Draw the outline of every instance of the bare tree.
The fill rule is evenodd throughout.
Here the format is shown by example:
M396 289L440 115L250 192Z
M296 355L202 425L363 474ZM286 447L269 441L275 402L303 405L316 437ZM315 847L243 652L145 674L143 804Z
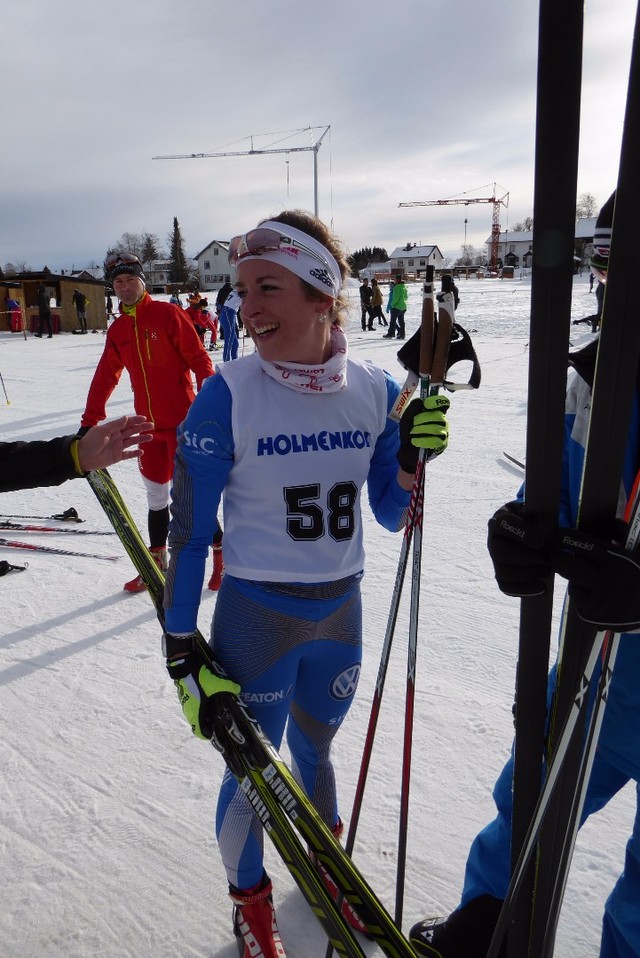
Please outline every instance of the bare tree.
M31 271L32 267L25 261L17 260L14 262L7 262L4 267L4 273L6 277L14 276L18 274Z
M531 216L527 216L522 221L517 223L513 228L513 232L530 232L533 228L533 219Z
M590 218L596 216L598 211L598 202L593 194L586 192L579 195L576 208L576 219L585 218Z
M455 262L454 266L470 266L474 264L477 254L475 248L469 244L463 244L461 247L462 254Z

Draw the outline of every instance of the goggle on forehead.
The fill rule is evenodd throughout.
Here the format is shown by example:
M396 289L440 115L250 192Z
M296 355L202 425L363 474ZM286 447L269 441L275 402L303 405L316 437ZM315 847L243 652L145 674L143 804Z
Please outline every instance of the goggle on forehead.
M116 253L109 256L105 261L105 267L110 270L119 265L129 265L136 264L142 266L137 256L127 253Z
M296 249L301 250L312 257L332 272L330 263L316 250L298 240L270 228L259 227L235 237L229 243L228 260L231 265L236 265L242 258L250 256L258 256L271 252Z

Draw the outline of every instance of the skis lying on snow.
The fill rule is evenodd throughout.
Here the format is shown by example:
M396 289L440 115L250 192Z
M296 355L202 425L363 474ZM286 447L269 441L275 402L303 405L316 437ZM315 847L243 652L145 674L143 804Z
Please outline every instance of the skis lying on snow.
M117 561L119 557L98 554L79 552L32 543L28 543L4 538L0 538L0 545L9 548L28 550L52 554L91 558L112 561Z
M326 826L282 759L238 697L225 694L213 697L218 709L216 735L229 769L237 779L265 829L315 915L321 923L333 947L339 955L362 958L365 954L354 934L338 910L307 852L307 846L330 874L342 894L356 909L366 924L370 936L387 956L394 958L415 958L415 953L357 868ZM164 578L155 564L114 482L106 469L88 473L87 479L138 572L147 586L161 625L164 624ZM198 647L213 671L220 671L204 638L197 633Z
M75 528L71 528L47 526L42 526L17 522L10 520L0 519L0 529L7 530L17 530L29 532L69 534L80 535L114 535L112 530L103 531L89 530L80 530Z
M544 103L556 105L550 118L538 117L538 133L548 138L540 173L541 193L547 202L538 209L538 181L534 209L532 307L525 509L547 521L549 531L557 524L564 412L558 394L565 384L566 345L570 320L570 259L573 252L574 215L572 207L560 221L568 197L576 197L574 163L558 166L559 158L570 155L577 164L577 130L580 94L573 90L573 102L563 104L567 84L579 83L580 62L570 65L569 52L582 50L582 2L574 0L560 8L551 0L541 0L541 41L546 13L546 34L560 45L547 47L540 71L548 82ZM637 11L607 282L596 364L577 526L609 539L617 507L640 351L640 329L627 278L633 274L633 235L640 209L640 185L636 177L640 158L640 28ZM563 740L562 731L580 693L582 677L596 641L596 628L581 622L570 597L565 604L558 660L558 678L550 715L549 735L545 743L546 695L552 583L544 596L522 600L520 654L516 706L516 740L514 786L513 853L515 862L525 843L525 828L534 818L528 808L540 793L541 758L546 754L549 769ZM508 957L548 958L552 954L557 924L579 818L581 792L588 782L589 766L584 747L593 736L579 720L563 755L562 767L540 829L534 885L524 880L508 933ZM561 258L544 256L565 235L563 269L553 267ZM560 298L562 315L554 317L548 307ZM495 958L500 942L497 932L488 955ZM540 301L536 301L536 259L543 280L537 284ZM563 68L563 82L555 73L555 65ZM565 142L566 129L572 129L572 143ZM521 735L531 732L525 749ZM544 245L544 230L549 231L548 249ZM554 298L554 282L560 293ZM567 24L574 32L566 36ZM543 237L536 248L536 235ZM533 334L538 331L536 350Z
M73 506L61 513L49 515L49 516L36 515L4 514L0 514L0 518L22 519L39 520L54 520L80 523L86 521L79 518L77 511L74 507Z

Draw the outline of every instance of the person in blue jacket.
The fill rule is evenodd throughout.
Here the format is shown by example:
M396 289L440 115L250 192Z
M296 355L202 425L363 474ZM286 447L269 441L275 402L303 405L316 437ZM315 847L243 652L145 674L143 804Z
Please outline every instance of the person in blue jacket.
M522 515L522 489L518 501L505 504L490 521L488 545L500 590L509 595L522 596L539 594L544 576L555 570L569 580L569 591L582 618L604 629L611 627L622 636L581 821L605 806L628 782L636 782L636 817L627 846L623 870L605 904L600 958L638 958L640 954L640 698L640 636L631 633L640 627L640 564L615 541L592 559L540 547L543 537L535 523ZM447 918L427 919L416 924L409 933L416 955L432 958L485 958L510 878L513 759L509 760L496 782L493 795L498 816L475 837L468 856L460 906ZM573 370L567 392L560 528L576 526L598 340L594 340L569 358ZM640 396L636 389L632 411L619 506L621 518L640 466ZM600 211L596 226L591 266L599 282L606 283L615 192ZM556 666L549 675L548 701L555 685Z
M398 423L388 417L401 389L392 377L374 364L350 359L344 330L347 302L342 286L350 271L340 245L323 223L302 211L286 211L230 242L229 259L235 267L244 324L255 343L256 352L224 364L204 386L179 430L170 531L171 559L165 595L165 656L186 717L198 737L213 737L212 698L225 689L238 693L277 747L286 729L294 773L334 835L342 833L330 747L353 701L359 677L362 648L361 582L364 560L360 498L364 483L375 519L391 532L403 528L420 447L435 456L447 446L446 397L413 400ZM282 958L285 954L275 916L271 882L263 865L263 830L250 802L228 770L219 792L216 832L234 907L234 930L242 955ZM223 495L225 572L218 594L211 631L211 652L230 679L213 676L194 643L207 549L215 529L218 504ZM347 902L344 916L361 932L365 926Z

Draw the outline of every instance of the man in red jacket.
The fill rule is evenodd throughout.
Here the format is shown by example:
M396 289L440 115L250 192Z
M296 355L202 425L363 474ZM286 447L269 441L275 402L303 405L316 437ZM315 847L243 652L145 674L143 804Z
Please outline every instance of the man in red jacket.
M106 405L125 368L129 373L136 412L154 423L152 441L146 444L144 457L140 461L140 469L147 492L150 550L158 566L164 571L167 567L167 540L169 517L169 498L176 447L176 429L185 417L195 395L192 378L194 372L198 391L204 380L213 373L212 363L189 318L183 310L173 304L154 301L146 291L143 269L137 257L125 252L108 257L105 263L105 278L112 286L120 301L120 313L108 329L103 353L92 379L79 434L106 418ZM139 575L123 586L127 592L139 592L146 588Z

